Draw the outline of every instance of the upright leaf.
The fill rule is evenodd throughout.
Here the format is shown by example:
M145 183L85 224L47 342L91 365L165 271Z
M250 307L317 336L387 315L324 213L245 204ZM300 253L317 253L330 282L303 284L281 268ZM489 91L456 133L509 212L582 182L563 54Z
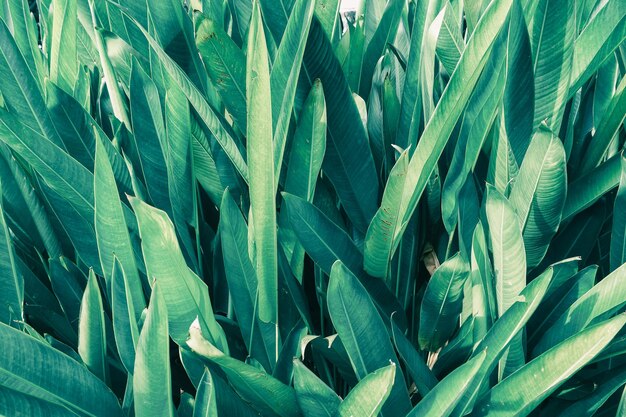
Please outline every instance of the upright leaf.
M619 188L615 200L613 214L613 219L611 235L610 250L610 267L612 271L618 268L626 262L626 159L622 155L621 162L621 172Z
M278 302L277 263L276 206L274 188L274 154L271 116L271 96L268 55L265 35L261 18L260 6L255 1L248 39L246 90L248 109L247 135L248 145L247 152L250 169L250 203L254 227L253 232L256 254L256 267L259 286L259 316L262 321L278 325ZM273 353L272 360L276 359L278 353Z
M95 217L94 222L99 255L102 268L108 286L107 290L111 291L111 283L114 266L114 258L117 258L124 269L125 276L127 280L134 309L139 312L146 305L141 285L141 279L138 272L135 256L131 242L127 224L125 220L123 206L120 199L112 168L102 142L103 138L96 134L96 153L94 175L94 207Z
M174 411L172 398L171 377L169 358L169 345L167 311L165 302L160 292L160 287L158 283L153 286L147 314L139 338L133 376L133 391L136 416L147 415L165 417L174 417Z
M534 126L538 126L544 119L553 131L558 132L559 130L568 94L576 28L576 10L574 1L565 2L550 0L540 0L533 17L532 34L532 42L535 83L535 105Z
M462 310L464 284L469 275L469 266L458 253L446 261L437 268L429 281L424 294L420 310L419 341L420 347L433 352L444 346L454 333Z
M566 195L567 187L566 157L561 140L545 127L541 126L534 136L524 158L510 196L510 201L517 213L522 228L528 268L532 268L538 265L545 255L551 240L555 235L560 223L562 210Z
M82 300L80 312L78 353L89 370L102 380L108 383L109 375L107 356L107 340L105 319L105 315L100 290L95 273L90 269L88 282Z
M472 35L452 77L438 103L411 158L407 171L407 179L402 191L406 190L409 196L402 205L399 212L400 226L391 238L395 241L399 241L412 215L454 127L471 94L481 72L487 61L487 52L491 47L504 23L511 7L512 1L492 1L486 10L476 29ZM381 233L375 233L375 239L384 239Z
M493 186L487 185L486 212L493 254L497 305L499 318L514 303L517 297L526 285L526 262L525 249L520 226L515 212L508 201ZM503 372L507 374L521 366L524 362L524 351L522 335L520 334L509 350L506 360L506 367Z
M0 183L0 225L2 229L2 233L0 236L0 322L7 324L7 325L17 327L19 322L24 320L24 281L21 273L16 263L16 255L13 242L11 236L6 220L4 200L2 197L2 183Z
M189 324L197 318L203 328L216 344L226 349L225 336L222 329L215 319L212 308L206 284L188 268L180 250L172 222L164 212L148 205L137 198L131 197L130 202L137 218L141 239L141 243L147 274L151 283L157 282L162 290L162 294L167 308L168 326L169 332L173 340L179 344L183 344L187 338Z

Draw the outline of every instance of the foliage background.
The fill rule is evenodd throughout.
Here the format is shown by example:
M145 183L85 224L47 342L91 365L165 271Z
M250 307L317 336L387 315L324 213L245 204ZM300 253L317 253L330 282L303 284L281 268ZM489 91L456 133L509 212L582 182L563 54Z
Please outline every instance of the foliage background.
M618 0L360 1L354 13L341 17L339 0L143 0L6 0L0 4L0 293L0 414L15 416L419 416L626 415L626 315L626 162L622 155L626 109L626 3Z

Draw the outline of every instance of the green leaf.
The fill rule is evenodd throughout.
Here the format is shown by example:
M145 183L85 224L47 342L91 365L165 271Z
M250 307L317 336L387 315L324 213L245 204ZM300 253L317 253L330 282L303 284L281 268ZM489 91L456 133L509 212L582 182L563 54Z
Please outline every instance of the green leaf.
M56 404L77 414L107 417L122 416L121 410L117 399L107 386L84 366L47 344L43 343L20 331L0 323L0 343L3 354L0 366L3 376L1 386Z
M326 109L323 88L318 79L313 85L302 110L292 142L284 188L285 192L293 194L312 203L326 148ZM297 243L293 230L289 226L286 215L286 210L281 210L279 221L281 235L280 240L289 258L293 270L297 277L301 278L304 262L304 251L301 245Z
M596 131L592 139L593 146L588 147L581 162L580 171L578 176L588 173L599 164L606 155L608 151L613 139L618 132L626 116L626 77L623 76L614 94L603 113L596 127Z
M575 10L575 1L566 2L551 0L540 0L535 10L532 27L532 47L535 82L535 109L533 126L538 126L541 122L546 121L548 127L555 132L559 131L568 93L572 63L574 39L576 34Z
M395 362L383 368L377 370L369 374L358 383L348 394L338 408L337 415L342 417L361 416L368 417L377 416L388 398L391 392L394 381L396 367Z
M171 376L169 357L168 317L166 303L161 293L160 283L156 283L153 287L146 317L138 340L133 379L134 408L136 415L165 416L171 417L175 415L172 397Z
M369 146L367 136L356 105L339 63L333 52L332 48L318 20L312 21L304 57L305 68L310 82L319 78L324 87L328 121L327 145L323 168L335 188L342 205L355 228L361 233L365 232L375 212L379 188L373 159Z
M419 333L419 344L422 349L434 352L443 346L452 336L457 326L459 317L461 313L463 300L463 287L469 275L469 265L457 254L447 260L437 268L428 283L421 303Z
M623 284L626 274L626 263L603 279L568 308L544 334L533 350L534 357L543 352L544 352L562 341L578 333L584 329L598 317L622 305L626 302L626 288Z
M55 83L68 92L72 92L76 83L78 76L77 35L76 32L78 23L76 2L68 0L52 0L53 15L52 28L52 34L50 42L51 47L49 59L50 69L50 79Z
M527 265L529 269L538 265L545 255L551 240L555 235L560 223L562 209L566 198L567 186L566 156L561 140L543 125L534 135L524 158L510 196L510 202L516 211L523 230L524 245L526 252Z
M387 4L374 32L368 42L363 55L363 61L361 71L359 90L359 95L366 100L369 96L376 64L384 52L388 43L392 43L395 37L400 19L405 3L403 0L390 0Z
M17 392L5 387L0 392L0 414L8 416L49 417L61 417L76 416L79 414L75 414L66 408L59 405Z
M352 271L357 273L361 270L363 262L362 254L348 234L320 211L317 207L303 199L287 193L282 193L286 208L287 214L292 227L301 244L311 257L328 275L335 261L339 260Z
M526 285L526 263L525 248L521 229L515 211L505 197L492 186L488 184L486 193L486 213L494 261L496 298L499 318L514 303L517 297ZM502 371L506 375L515 370L524 363L524 350L522 337L520 333L510 348L505 360L506 366Z
M452 74L465 47L465 43L462 36L461 28L454 13L455 12L450 3L446 3L445 10L443 15L436 46L436 52L438 57L448 74Z
M90 268L89 277L81 303L78 333L78 353L88 369L102 380L108 383L109 377L109 372L107 358L107 340L105 320L103 304L100 290L95 273Z
M449 233L453 231L458 219L458 210L460 203L458 196L470 173L476 164L481 150L490 130L496 115L500 108L501 98L504 93L506 77L504 66L507 56L504 41L497 41L490 59L478 81L476 87L469 100L462 118L457 142L442 189L442 216L444 224Z
M311 371L298 359L294 359L294 386L298 403L301 409L306 417L335 417L339 406L342 400L338 395Z
M626 34L626 6L621 2L609 2L601 4L598 10L594 11L593 16L575 41L572 62L569 96L574 95L579 88L588 80L623 41Z
M367 289L379 309L384 312L385 320L389 318L393 312L402 311L398 301L381 280L365 275L362 270L363 260L362 254L352 239L335 223L327 217L315 206L298 197L283 192L283 198L286 204L287 212L291 225L299 241L312 259L325 273L330 274L335 261L340 260L352 273L357 275L360 281Z
M615 200L613 214L613 220L611 233L610 252L610 267L612 271L618 268L626 262L626 159L622 154L621 161L621 172L619 188Z
M422 60L424 45L428 38L428 30L440 9L441 1L430 1L426 2L417 2L414 14L410 46L407 65L406 76L401 101L401 110L398 129L399 146L406 148L411 145L417 144L422 116L422 95L420 89L420 79L423 64Z
M218 412L216 402L217 400L216 395L216 391L213 379L209 370L205 369L196 394L193 412L193 417L218 417Z
M242 335L249 354L267 369L272 369L273 364L270 358L275 354L271 350L271 346L266 346L255 313L258 291L258 282L255 270L248 253L248 228L240 211L227 189L224 193L220 210L220 234L226 279L228 283L228 288L232 298L232 302Z
M390 341L388 333L384 323L365 289L343 263L338 261L333 264L331 272L327 296L328 307L331 319L345 347L358 380L363 380L368 374L390 363L399 363ZM387 415L402 414L409 411L410 405L402 371L397 370L393 387L389 398L383 407L382 414Z
M139 330L138 325L142 313L146 306L144 302L138 306L135 306L132 296L129 280L121 264L115 256L111 280L111 299L112 321L116 344L116 347L122 363L129 374L133 374L136 348L139 338ZM143 299L143 291L141 295Z
M435 386L410 412L406 417L413 417L431 415L445 417L449 416L453 411L455 406L461 401L465 392L474 381L482 376L480 372L486 358L487 352L484 350L466 363L456 369Z
M403 191L407 177L407 171L409 160L409 152L407 148L400 156L391 170L383 196L380 208L372 220L367 232L364 245L364 268L370 274L376 277L384 278L390 286L388 272L390 263L399 241L392 239L401 228L400 210L408 196Z
M316 1L296 0L294 4L278 48L273 64L270 77L271 85L272 118L274 150L275 189L278 185L279 175L282 163L292 112L306 44Z
M564 417L572 415L594 415L599 408L619 389L623 387L626 382L626 368L622 367L611 369L610 373L605 380L600 383L598 387L594 387L594 392L583 399L576 402L563 410L558 416L560 417Z
M2 230L0 242L0 321L11 326L18 327L17 322L24 321L24 280L16 264L16 255L10 231L7 224L5 212L5 203L2 194L3 185L0 181L0 223Z
M159 59L161 64L173 83L174 83L180 88L196 111L199 117L213 135L229 159L245 181L248 182L248 167L231 135L224 127L221 121L211 108L201 93L179 66L175 63L159 45L157 41L149 35L147 31L132 18L129 17L131 23L143 33L153 51Z
M247 58L247 78L246 76L248 114L247 133L247 153L250 170L250 200L251 212L254 223L253 233L256 253L256 268L259 287L258 299L259 305L258 315L263 322L278 324L278 303L277 262L276 205L274 189L274 156L271 117L271 96L268 55L259 4L255 3L249 34ZM270 358L275 361L278 353L273 353Z
M301 415L293 388L282 383L268 374L253 366L244 363L225 354L204 338L201 331L195 321L189 329L189 338L186 343L196 354L220 367L225 374L235 390L246 400L263 413L288 417Z
M486 212L494 261L496 294L498 307L498 315L500 316L514 303L517 296L526 284L526 266L524 244L518 219L511 205L493 186L487 185Z
M124 215L123 206L120 200L112 168L105 150L102 140L109 140L106 138L102 139L96 132L96 154L94 172L94 207L95 217L94 221L99 257L109 291L112 287L111 282L114 266L114 258L118 259L123 268L130 292L130 296L133 301L135 311L141 311L145 305L142 288L135 257Z
M582 177L569 184L567 196L563 209L562 222L564 222L585 209L589 207L609 191L618 186L620 180L621 168L621 156L616 155Z
M554 272L551 266L543 273L532 281L522 292L517 302L510 307L493 325L479 344L475 347L474 352L486 352L486 356L481 368L480 373L468 388L451 415L455 416L462 416L471 410L478 396L481 392L481 388L498 363L499 360L511 343L522 330L529 319L539 306L549 287Z
M626 323L626 315L621 315L601 323L577 334L546 352L533 360L486 393L479 401L472 416L526 415L535 408L567 379L591 360L607 345Z
M227 345L223 331L215 319L212 308L206 284L188 268L179 247L172 222L164 212L148 205L137 198L130 196L130 202L137 217L147 275L151 283L155 281L159 284L167 309L168 323L170 335L174 341L183 346L187 338L189 325L197 316L202 327L216 344L225 349Z
M475 31L472 35L454 73L451 78L429 121L409 163L407 171L407 178L402 192L407 192L410 196L400 208L399 215L401 227L391 237L394 242L399 240L407 225L412 215L442 152L458 119L470 96L481 72L487 61L487 52L493 44L511 7L512 1L493 1L486 10ZM372 235L374 239L385 239L380 233Z
M245 132L247 124L246 117L246 58L243 52L228 35L217 22L207 18L200 23L196 33L196 44L204 63L208 74L226 107L239 129Z
M406 336L402 332L392 319L392 332L394 343L400 357L404 362L410 375L413 379L417 389L420 395L424 396L434 388L439 382L420 354Z

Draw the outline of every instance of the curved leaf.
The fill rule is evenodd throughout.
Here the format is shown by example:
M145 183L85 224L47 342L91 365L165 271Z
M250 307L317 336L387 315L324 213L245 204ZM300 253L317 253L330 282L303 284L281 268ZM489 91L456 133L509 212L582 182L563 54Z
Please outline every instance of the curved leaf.
M365 289L343 263L338 261L334 263L331 271L327 297L328 307L331 319L345 347L357 377L362 380L370 373L390 363L399 363L390 341L388 333L384 323ZM397 370L393 387L389 398L383 407L382 414L387 415L403 414L409 411L410 403L402 372Z
M223 331L215 319L212 308L206 284L188 268L180 250L172 222L164 212L148 205L137 198L130 196L130 202L137 218L143 253L149 280L158 282L167 308L169 331L172 339L180 345L184 345L187 338L189 325L197 317L205 330L216 344L226 349L227 345Z
M574 1L540 0L535 10L532 28L532 43L535 84L535 109L533 126L538 126L543 120L555 132L559 131L568 93L574 40L576 29Z
M513 1L492 1L487 8L470 39L464 52L454 72L429 121L409 163L406 181L403 190L407 190L410 196L400 208L399 215L401 227L392 236L393 241L398 241L406 228L431 175L457 121L471 94L481 72L487 61L487 52L492 46L509 13ZM385 239L380 233L372 234L373 239Z
M410 196L404 194L404 187L407 176L407 169L409 161L409 152L407 148L400 156L391 170L380 207L369 226L364 245L364 268L371 275L382 278L389 284L388 272L392 256L400 240L394 241L393 237L401 227L399 215L404 200Z
M297 417L301 415L293 388L282 383L268 374L255 367L239 361L223 353L204 338L198 325L195 321L189 329L189 338L186 343L194 352L203 358L219 366L224 372L236 391L256 408L265 413L288 417Z
M482 377L480 371L487 354L486 350L482 352L449 374L413 408L407 417L430 416L446 417L450 415L463 396L470 385L478 378Z
M554 346L564 340L576 334L584 329L598 317L626 303L626 286L622 284L626 278L626 263L603 279L568 308L544 334L533 350L533 354L536 356Z
M41 342L17 330L0 323L0 344L3 354L0 363L0 370L2 374L0 385L14 390L61 406L81 415L85 414L106 417L122 416L121 409L116 397L103 382L94 375L82 364L48 345Z
M1 229L0 240L0 321L11 326L16 326L16 322L24 321L24 280L20 271L16 263L16 255L9 228L6 221L3 197L2 196L2 184L0 181L0 225Z
M108 383L109 375L107 356L107 341L104 308L97 279L92 268L89 273L89 277L81 303L78 336L78 353L88 369L102 380Z
M433 352L444 346L454 333L462 310L463 296L463 289L469 274L469 265L457 254L447 260L437 268L427 284L423 297L420 310L419 343L421 348Z
M612 271L618 268L626 262L626 159L622 154L621 163L621 171L620 182L614 204L612 229L611 230L610 255L610 267Z
M193 417L218 417L218 412L216 402L216 391L213 379L209 370L205 368L195 399L193 414Z
M239 129L245 132L247 127L246 102L246 58L243 52L228 35L217 22L207 18L200 23L196 32L196 44L204 63L208 74L213 84L217 90L228 111L232 116Z
M361 416L366 417L377 416L390 394L394 381L396 365L393 363L374 372L369 374L358 383L348 394L338 408L337 415L343 417Z
M148 415L157 417L174 417L171 383L171 375L169 359L169 345L167 311L165 302L160 292L160 284L156 283L153 287L146 317L139 337L134 367L133 383L134 407L137 416Z
M562 209L565 201L567 190L567 179L566 156L561 140L550 131L543 124L535 134L525 155L510 196L510 201L518 216L523 230L524 247L526 251L527 267L532 268L538 265L545 255L551 240L555 235L560 223Z
M607 345L626 323L626 315L621 315L590 328L577 334L546 352L533 360L486 393L478 403L472 416L497 416L526 415L538 405L572 375L591 360Z
M335 417L339 406L342 400L338 397L336 393L322 381L299 360L294 359L294 386L296 393L298 404L306 417Z

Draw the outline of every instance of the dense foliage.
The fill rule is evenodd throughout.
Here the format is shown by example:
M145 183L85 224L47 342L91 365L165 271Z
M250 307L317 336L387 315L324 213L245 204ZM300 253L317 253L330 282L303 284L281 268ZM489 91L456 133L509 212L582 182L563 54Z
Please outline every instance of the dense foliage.
M626 160L622 156L626 107L626 2L619 0L363 0L354 14L339 14L340 0L6 0L0 8L0 412L1 416L329 416L626 416Z

